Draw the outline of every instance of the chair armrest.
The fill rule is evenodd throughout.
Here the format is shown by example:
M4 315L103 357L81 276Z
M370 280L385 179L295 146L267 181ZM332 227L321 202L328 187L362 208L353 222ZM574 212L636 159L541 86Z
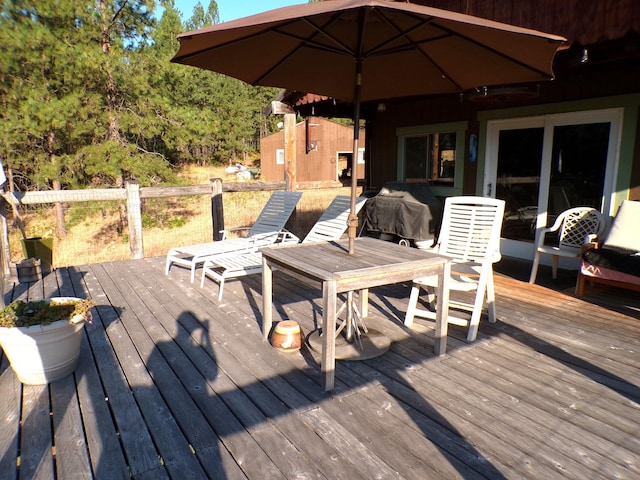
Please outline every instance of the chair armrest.
M590 234L585 236L584 243L586 245L597 244L598 235L596 234Z
M545 238L547 233L551 232L556 230L560 227L559 226L554 229L552 228L554 227L545 227L538 229L538 232L536 238L535 248L536 250L544 245Z
M562 225L565 219L565 215L559 215L551 227L547 227L542 229L543 230L545 234L549 232L557 231Z
M287 244L292 243L300 243L301 241L299 237L285 229L280 232L279 233L279 239L277 243Z
M603 242L592 241L582 245L581 252L583 253L587 251L587 250L596 249L601 249L603 246Z
M235 232L244 230L248 230L252 227L246 226L242 226L240 227L236 227L225 229L220 231L222 234L222 240L226 240L227 233L231 232Z

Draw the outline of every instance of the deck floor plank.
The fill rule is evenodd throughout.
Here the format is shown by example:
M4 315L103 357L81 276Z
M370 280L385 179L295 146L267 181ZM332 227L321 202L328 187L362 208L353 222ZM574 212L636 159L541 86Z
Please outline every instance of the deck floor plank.
M104 264L102 269L96 269L96 276L105 288L109 288L111 301L119 305L127 304L128 308L122 310L119 315L120 322L114 322L112 335L117 336L117 341L112 342L134 396L160 454L160 462L175 475L179 473L186 477L197 478L205 475L179 425L178 417L174 416L167 402L171 402L171 399L165 399L159 390L165 386L160 379L166 379L170 370L158 355L153 355L155 350L154 345L135 317L136 298L135 292L129 292L126 301L119 289L121 279L111 277L108 270L110 264ZM190 423L191 415L179 416L181 420ZM172 381L171 385L178 386L179 382ZM174 391L170 389L166 393Z
M569 289L555 290L502 276L497 279L498 323L482 322L477 341L468 343L464 327L449 326L448 354L437 358L433 356L434 323L418 319L410 329L402 325L410 285L406 283L371 289L369 325L393 340L386 355L364 361L339 361L334 392L323 392L317 353L305 347L298 353L279 352L261 334L261 276L255 275L227 282L223 301L217 301L217 286L210 282L190 284L188 270L175 267L166 277L163 257L137 260L58 269L39 282L15 285L4 298L38 299L53 296L90 296L98 302L93 325L85 327L79 367L73 375L46 387L22 387L3 358L0 379L0 478L184 478L239 479L286 478L347 479L392 478L397 479L640 478L640 397L638 351L640 347L640 305L637 299L606 290L606 297L597 298L598 288L588 289L588 296L577 300ZM321 319L320 286L277 270L274 274L274 320L293 319L309 334Z
M49 402L49 385L24 385L22 399L22 414L20 442L20 474L22 478L45 479L53 478L54 470L50 403Z
M249 373L244 365L253 365L257 359L244 356L243 352L247 352L252 355L250 345L246 350L241 348L234 348L234 352L240 352L242 358L237 358L224 347L216 349L216 363L220 370L225 372L232 384L220 385L220 393L243 422L247 429L255 435L265 436L264 427L266 418L264 415L275 417L277 427L287 438L293 434L293 442L302 450L305 458L321 460L323 457L318 456L318 449L324 450L323 445L311 435L305 434L299 428L304 426L296 417L289 414L287 409L279 400L263 387L258 378ZM227 344L226 332L230 331L238 334L240 328L246 327L246 322L237 322L227 316L223 316L221 325L209 321L210 334L215 340L218 345ZM281 466L285 471L296 472L304 478L322 476L317 473L310 475L304 473L304 464L296 466ZM254 406L258 399L264 414L256 415L248 415L247 409ZM275 446L283 442L272 434L272 442L262 443L266 446L270 443ZM289 448L285 442L280 450L269 448L278 455ZM308 438L312 448L299 440L303 438ZM259 335L255 335L253 342L262 342ZM354 476L354 471L344 471L345 475ZM333 475L337 470L333 469L331 475L326 478L340 478ZM238 398L240 390L249 395ZM273 353L271 348L266 347L269 353ZM287 415L286 419L279 418L283 415ZM297 401L307 403L307 399ZM287 477L296 476L289 473ZM297 428L290 426L292 422ZM291 458L298 456L291 454Z
M82 419L76 391L76 385L73 376L69 376L51 384L50 389L55 451L68 452L68 454L56 456L56 473L61 478L89 478L91 474L91 469Z
M279 453L275 455L269 451L265 452L282 471L295 471L302 476L308 468L315 469L304 459L292 467L294 455L283 456L278 452L291 450L291 443L277 431L274 426L269 424L264 414L257 408L255 404L232 379L233 371L241 367L237 359L229 357L232 361L224 362L220 357L228 354L223 346L213 353L212 349L207 348L211 353L211 357L197 360L197 367L209 373L212 378L210 384L213 390L213 394L221 397L233 412L231 416L235 415L242 423L247 431L255 435L259 429L262 436L268 435L272 440L264 445L271 444L273 448L269 449ZM232 323L227 324L228 317L222 316L217 320L208 312L190 312L199 318L208 320L201 323L187 317L191 316L179 315L180 323L189 323L192 328L191 335L196 334L203 329L203 324L207 324L207 328L211 337L211 332L232 328ZM177 302L168 302L167 308L177 308L184 312L183 307ZM172 328L171 323L175 324L175 317L169 317L167 328ZM263 471L265 468L264 461L258 456L254 460L260 460ZM235 425L232 429L237 430L244 427ZM219 345L214 336L211 343ZM215 326L221 321L220 327ZM199 335L201 341L203 336Z
M204 365L194 365L189 359L174 339L183 334L187 335L184 329L175 330L176 337L172 337L163 327L163 320L169 329L176 323L175 317L169 316L158 306L160 299L150 295L150 290L142 284L138 284L134 279L144 277L144 275L132 276L130 272L119 270L121 285L126 285L126 288L133 288L141 294L151 308L156 308L146 318L154 318L155 321L144 322L160 354L164 356L169 361L177 376L175 382L183 381L186 391L182 385L171 385L166 383L167 372L159 372L153 377L164 393L173 396L177 390L183 391L186 398L181 399L177 402L170 402L176 410L175 415L179 418L186 416L191 417L189 422L197 424L183 425L183 429L190 439L198 430L206 427L207 431L206 438L192 439L192 444L197 451L203 449L205 445L214 445L218 442L216 435L207 422L204 416L200 417L195 401L189 395L189 391L200 398L201 403L207 404L209 398L216 396L216 390L230 392L233 397L229 401L242 405L241 395L234 395L238 390L224 375L220 374L215 363L211 361L210 357L202 358ZM260 465L264 472L268 472L266 459L259 454L256 445L251 461L255 462ZM264 424L264 415L253 419L255 424ZM242 431L242 427L236 424L227 430ZM184 409L195 410L190 415L179 410ZM251 409L255 411L255 406L250 402ZM278 470L274 467L274 474ZM203 398L202 393L207 393ZM142 314L140 318L146 317ZM244 449L248 448L246 443ZM184 316L183 312L180 317Z
M85 328L96 361L96 365L103 383L106 397L115 421L115 428L122 443L131 473L135 478L143 477L148 472L152 472L158 478L168 477L164 468L159 461L159 454L149 432L145 419L136 402L116 352L116 346L124 336L119 323L119 313L114 306L109 303L109 299L93 272L101 268L98 266L86 272L82 279L86 284L90 296L98 302L97 313L94 317L94 325Z
M18 446L20 430L20 415L22 396L22 386L13 372L8 366L8 362L5 355L2 352L2 366L0 378L0 390L1 394L0 407L0 480L14 480L16 476L16 462L18 454Z
M519 352L513 350L514 345L510 342L496 342L494 345L484 350L482 359L475 358L475 366L491 375L498 373L507 380L521 385L537 395L554 400L563 399L571 410L588 409L590 419L607 425L616 431L625 432L635 417L628 407L632 404L629 399L619 394L611 396L611 389L596 380L586 381L584 373L558 362L546 362L544 356L533 352ZM541 377L535 385L530 385L526 378L534 372ZM545 387L540 389L535 386Z
M629 444L629 434L612 424L616 423L622 426L623 419L610 420L617 415L615 407L610 410L608 418L603 408L598 412L593 404L603 395L585 391L578 383L569 387L581 396L580 400L552 389L534 390L523 380L527 378L527 370L518 368L510 358L504 358L502 365L497 358L492 371L485 371L474 362L474 358L461 357L455 360L460 367L459 377L470 379L467 383L470 387L484 385L490 382L496 390L495 405L512 405L512 410L525 418L520 418L520 425L532 425L532 428L541 429L542 439L548 444L556 438L558 444L556 448L560 451L569 449L569 455L575 451L576 445L580 445L582 453L581 460L595 467L595 472L591 476L597 475L599 469L605 466L609 472L614 472L622 466L629 467L640 477L639 465L633 466L629 461L638 457L638 448L640 441L637 437L632 440L635 446ZM555 427L558 423L562 419L563 428L556 431ZM595 466L591 458L595 458Z
M95 361L81 361L75 373L78 396L86 439L93 470L99 478L107 480L118 480L129 476L129 467L119 441L119 434L114 424L109 407L108 397L104 390L96 365L100 360L94 357ZM86 335L84 334L81 345L81 358L92 358L93 354Z
M499 377L483 376L463 359L456 359L456 368L447 368L447 378L457 385L458 394L469 400L466 408L473 409L486 417L489 423L496 424L499 419L510 431L518 432L514 437L514 441L519 434L524 442L535 447L532 453L546 455L564 468L564 476L578 478L593 478L595 473L591 470L605 464L614 472L616 465L598 453L606 442L572 425L570 419L564 417L562 432L554 429L565 405L556 402L556 412L548 412L540 407L541 400L532 393L523 388L515 386L509 382L501 382ZM587 442L582 444L579 457L575 456L575 440L572 441L572 433ZM483 386L482 395L478 397L477 391ZM486 388L486 382L491 382L492 388ZM461 378L466 379L463 385L459 384ZM431 374L438 375L439 371ZM594 460L592 456L599 457Z

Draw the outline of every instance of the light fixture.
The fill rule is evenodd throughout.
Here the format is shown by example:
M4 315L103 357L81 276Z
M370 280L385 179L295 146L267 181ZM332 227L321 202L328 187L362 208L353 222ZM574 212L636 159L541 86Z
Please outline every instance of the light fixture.
M582 51L581 60L580 58L580 63L587 63L589 60L589 53L587 49L585 47Z
M539 86L533 87L526 86L516 87L496 87L490 88L485 86L478 88L471 92L466 93L464 97L473 102L485 102L487 103L511 101L527 101L539 97L540 93Z

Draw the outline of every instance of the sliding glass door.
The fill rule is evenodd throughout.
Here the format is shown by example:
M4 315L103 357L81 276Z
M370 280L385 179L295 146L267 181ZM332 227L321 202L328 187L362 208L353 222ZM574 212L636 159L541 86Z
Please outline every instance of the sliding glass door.
M484 195L503 199L507 202L503 229L502 251L504 255L522 258L532 258L536 229L551 224L560 212L575 206L591 206L607 213L610 208L613 180L616 172L622 111L618 109L604 110L495 121L489 121L487 132L486 164L484 182Z

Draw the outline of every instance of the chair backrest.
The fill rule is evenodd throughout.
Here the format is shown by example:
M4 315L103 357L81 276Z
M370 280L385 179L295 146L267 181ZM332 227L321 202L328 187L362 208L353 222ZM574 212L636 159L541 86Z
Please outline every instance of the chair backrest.
M498 199L470 196L446 197L442 224L437 244L438 253L449 256L458 261L472 261L477 262L490 261L494 262L500 260L500 234L504 215L505 201Z
M302 243L306 243L322 241L331 241L338 240L344 233L347 228L347 221L350 213L351 203L351 196L337 195L305 237ZM359 196L356 200L356 215L361 209L368 198Z
M623 248L621 249L636 251L640 250L640 201L624 200L613 220L613 222L604 243L607 247Z
M287 221L295 209L297 204L302 196L302 192L290 191L274 191L246 236L252 236L276 232L283 230Z
M586 237L593 235L602 235L606 226L606 221L604 216L596 209L589 207L576 207L564 211L557 217L556 222L562 221L562 226L559 231L559 247L581 248L584 245Z

